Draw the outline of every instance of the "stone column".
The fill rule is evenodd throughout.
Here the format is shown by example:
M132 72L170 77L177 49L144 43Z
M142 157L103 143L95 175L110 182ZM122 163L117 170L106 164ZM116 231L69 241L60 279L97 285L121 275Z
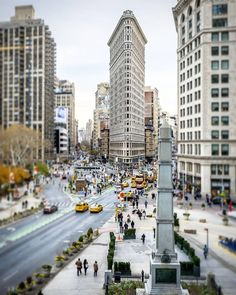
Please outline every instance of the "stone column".
M174 248L173 211L173 198L172 193L173 189L172 180L172 152L171 129L165 120L160 129L158 156L158 167L159 172L157 194L156 238L156 243L155 248L150 259L150 277L145 286L146 293L152 295L178 295L183 294L180 282L180 265L177 259L177 255Z

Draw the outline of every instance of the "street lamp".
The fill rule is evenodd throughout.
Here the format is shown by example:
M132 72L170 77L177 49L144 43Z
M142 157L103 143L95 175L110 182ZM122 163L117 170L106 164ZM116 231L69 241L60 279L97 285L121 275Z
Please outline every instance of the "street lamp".
M206 231L206 243L208 250L209 248L209 232L208 228L203 229Z

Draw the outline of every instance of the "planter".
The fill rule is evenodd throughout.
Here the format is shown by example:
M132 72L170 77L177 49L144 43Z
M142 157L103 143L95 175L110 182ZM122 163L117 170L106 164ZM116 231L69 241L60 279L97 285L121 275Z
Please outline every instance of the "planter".
M226 227L229 223L229 222L228 218L223 218L223 223Z
M174 226L174 231L179 232L179 226Z
M185 220L189 220L189 218L190 214L188 213L184 213L183 215Z
M63 266L64 262L65 261L56 261L56 267L60 268L61 267Z

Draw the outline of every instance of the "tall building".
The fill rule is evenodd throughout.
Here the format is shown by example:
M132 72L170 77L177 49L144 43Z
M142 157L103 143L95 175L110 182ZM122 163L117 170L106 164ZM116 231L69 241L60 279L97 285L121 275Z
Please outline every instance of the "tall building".
M100 147L101 137L101 130L106 129L108 128L109 120L109 94L110 88L109 83L104 82L97 85L97 90L95 94L95 103L94 118L93 123L94 121L93 132L93 148L95 149Z
M88 141L90 144L92 137L92 121L93 120L89 119L86 124L86 133L85 137L86 141Z
M145 67L145 46L147 40L139 24L132 11L126 9L119 21L108 42L110 49L110 158L114 161L126 164L137 162L141 159L144 159L145 151L144 124L144 89Z
M193 189L200 189L203 194L216 194L223 191L228 193L235 198L236 176L236 121L235 117L236 103L236 29L236 0L193 1L179 0L173 10L178 39L178 166L179 177L185 182L194 184Z
M69 151L71 152L74 148L77 143L76 140L76 131L75 110L75 92L74 83L72 83L66 80L57 80L55 83L55 107L63 107L67 109L68 111L68 124L67 129L68 127L69 145Z
M151 160L156 157L157 157L158 137L158 129L160 126L160 103L158 95L158 90L155 88L152 89L150 86L146 86L144 90L144 103L145 101L144 110L145 134L145 148L146 146L145 153L145 157ZM148 145L147 147L147 142L152 147L149 151Z
M14 124L22 124L41 133L42 143L46 140L49 140L53 147L53 136L54 94L53 90L55 69L55 50L56 46L49 29L42 19L36 19L33 6L17 6L15 9L15 16L11 17L10 21L0 23L0 124L1 128L6 128ZM39 159L50 158L52 149L39 149L35 157Z

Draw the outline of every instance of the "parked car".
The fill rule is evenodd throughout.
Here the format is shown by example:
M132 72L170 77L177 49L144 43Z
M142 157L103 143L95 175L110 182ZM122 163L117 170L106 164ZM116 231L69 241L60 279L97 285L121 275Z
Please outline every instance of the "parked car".
M46 214L50 214L56 212L58 209L59 208L55 205L45 205L44 210L43 208L43 213Z
M88 203L84 202L80 202L76 204L75 207L75 211L78 212L84 212L88 210L89 208L89 207Z
M100 204L93 204L95 205L91 205L89 208L90 213L98 213L102 211L103 210L103 206Z

